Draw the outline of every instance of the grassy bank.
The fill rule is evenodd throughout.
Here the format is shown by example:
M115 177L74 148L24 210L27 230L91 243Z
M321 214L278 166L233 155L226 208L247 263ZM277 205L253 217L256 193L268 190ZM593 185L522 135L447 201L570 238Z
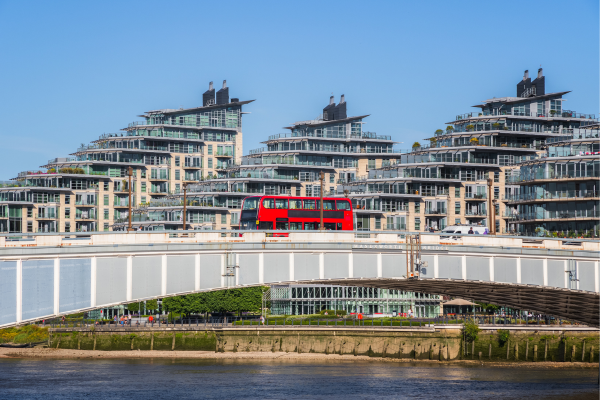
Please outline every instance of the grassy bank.
M27 325L25 326L16 328L12 328L0 329L0 343L25 343L38 342L48 340L48 328L42 328L35 325Z

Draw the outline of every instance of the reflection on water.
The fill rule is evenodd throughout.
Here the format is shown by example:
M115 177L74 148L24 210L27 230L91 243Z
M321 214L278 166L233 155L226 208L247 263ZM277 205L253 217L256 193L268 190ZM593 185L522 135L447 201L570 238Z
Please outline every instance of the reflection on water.
M399 363L303 361L247 360L145 359L137 360L62 360L2 359L0 363L0 398L29 399L79 399L86 396L101 399L175 398L240 399L250 398L285 399L327 398L332 399L379 399L383 396L402 398L516 399L521 398L537 399L554 398L598 398L598 370L452 366Z

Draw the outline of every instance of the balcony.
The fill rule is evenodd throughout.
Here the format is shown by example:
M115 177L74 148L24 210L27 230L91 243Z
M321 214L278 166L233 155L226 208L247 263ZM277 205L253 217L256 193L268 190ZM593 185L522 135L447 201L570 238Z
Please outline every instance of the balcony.
M465 193L465 198L466 200L475 201L480 200L484 201L487 200L487 194L485 193L476 194L472 193Z
M55 209L44 209L42 208L38 209L38 213L34 216L36 220L54 220L59 219L59 209L58 207Z
M600 176L600 171L594 170L593 173L585 175L565 172L555 172L549 173L544 171L543 173L522 174L517 176L509 176L506 180L506 184L517 184L523 182L531 182L547 180L554 180L558 181L565 180L583 180L598 179Z
M394 223L390 224L384 224L382 228L382 230L389 231L406 231L406 224L398 223Z
M600 218L600 210L579 210L575 211L543 211L532 213L524 213L516 214L512 217L517 221L529 221L552 220L568 220L591 219L595 219Z
M430 209L426 208L425 211L425 215L434 216L438 215L443 216L447 215L447 210L445 209Z
M511 196L503 196L503 200L510 202L514 202L559 201L587 200L600 197L600 192L597 190L569 190L567 191L561 191L538 193L531 193L519 194Z
M528 112L512 110L500 110L500 111L493 113L487 111L481 112L473 112L457 115L455 121L460 121L473 118L496 116L519 116L532 117L555 118L573 118L591 120L597 121L594 114L588 114L578 113L574 111L568 110L557 111L553 110L544 113L535 111Z
M467 212L466 210L464 216L473 218L474 217L484 218L488 216L487 212L478 210L477 211L469 210Z
M233 151L217 150L217 151L215 154L216 157L233 157Z
M317 134L313 132L309 133L310 132L304 132L300 133L296 132L292 133L285 133L270 135L268 139L270 141L281 139L290 138L320 138L343 139L365 139L386 140L390 141L392 140L391 136L387 135L378 135L374 132L369 132L365 131L360 134L347 134L339 135L341 134L323 133Z
M77 221L93 221L97 220L97 216L98 217L96 213L88 213L84 211L85 212L77 213L76 212L75 219Z

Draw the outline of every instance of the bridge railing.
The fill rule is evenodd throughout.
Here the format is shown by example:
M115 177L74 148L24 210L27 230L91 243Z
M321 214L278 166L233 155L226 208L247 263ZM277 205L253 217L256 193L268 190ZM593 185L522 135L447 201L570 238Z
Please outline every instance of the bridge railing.
M122 245L189 243L210 243L303 242L311 243L320 242L347 243L404 244L406 234L421 234L421 244L487 246L522 247L545 249L559 249L600 251L600 239L577 239L493 235L454 234L447 236L439 233L395 231L299 231L279 230L253 231L223 230L221 231L156 231L73 233L52 233L48 234L38 233L0 234L0 248L56 246Z

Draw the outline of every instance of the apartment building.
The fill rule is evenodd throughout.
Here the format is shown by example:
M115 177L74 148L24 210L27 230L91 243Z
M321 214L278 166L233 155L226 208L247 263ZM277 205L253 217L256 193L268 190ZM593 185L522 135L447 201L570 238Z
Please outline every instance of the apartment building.
M170 229L175 229L183 224L173 211L174 207L154 211L150 206L151 202L161 201L165 202L181 191L185 184L217 175L217 171L232 160L240 162L242 152L242 107L252 102L229 97L229 89L224 80L222 88L216 91L211 81L208 89L202 96L202 104L198 107L147 111L140 116L144 119L131 123L119 133L102 135L88 145L82 145L68 157L50 159L43 167L46 171L24 171L11 181L0 183L0 231L5 232L75 232L121 230L126 229L129 212L129 182L128 169L132 168L132 207L158 214L155 219L161 221L158 225L149 220L137 224L146 229L166 229L162 220L170 220ZM136 217L144 214L137 212Z
M541 157L549 143L564 137L581 127L597 124L595 116L564 109L562 103L567 92L546 93L543 73L541 68L533 82L526 71L524 77L517 85L516 97L493 98L474 106L478 111L459 115L447 124L446 129L438 129L429 140L429 146L416 145L409 153L399 155L397 164L368 171L367 175L358 177L355 181L338 187L338 193L348 193L354 204L358 229L380 229L420 231L426 228L443 229L446 225L461 224L477 224L489 226L489 196L488 179L493 176L492 195L497 233L518 232L517 226L509 200L521 191L518 182L509 178L521 162Z
M519 190L504 199L507 205L506 218L514 224L518 232L532 236L549 236L598 237L600 232L600 218L599 201L600 155L599 124L594 124L581 129L573 129L560 136L548 139L544 153L524 161L507 177L511 184L519 184Z

